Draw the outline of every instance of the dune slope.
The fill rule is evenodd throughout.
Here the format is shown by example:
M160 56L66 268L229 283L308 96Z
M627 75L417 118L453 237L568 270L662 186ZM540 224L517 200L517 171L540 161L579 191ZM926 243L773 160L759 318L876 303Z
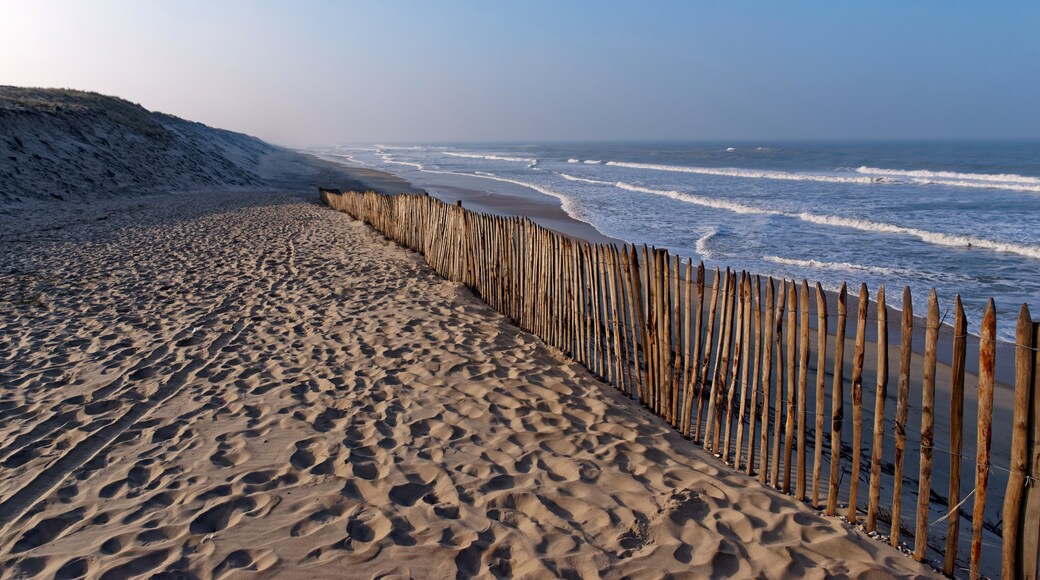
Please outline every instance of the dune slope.
M136 193L178 190L220 186L248 186L263 183L258 171L263 156L275 150L273 146L253 137L219 129L149 110L119 98L73 90L39 89L0 86L0 201L32 199L77 199L89 196L112 196L132 191Z

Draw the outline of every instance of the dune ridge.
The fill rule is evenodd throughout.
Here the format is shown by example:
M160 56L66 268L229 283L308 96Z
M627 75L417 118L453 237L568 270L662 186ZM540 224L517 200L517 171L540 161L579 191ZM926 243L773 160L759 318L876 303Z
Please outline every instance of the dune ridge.
M262 158L278 148L251 136L215 128L162 113L152 112L122 99L81 91L0 86L0 201L44 199L72 199L200 188L257 186L266 183L261 174Z

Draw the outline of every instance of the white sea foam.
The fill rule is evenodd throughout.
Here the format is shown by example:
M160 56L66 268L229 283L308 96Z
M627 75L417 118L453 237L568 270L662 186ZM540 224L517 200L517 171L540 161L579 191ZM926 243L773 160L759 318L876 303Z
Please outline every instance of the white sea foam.
M942 185L951 187L997 189L1040 193L1040 178L1010 174L977 174L919 170L901 170L861 167L855 170L856 175L834 175L734 168L718 168L636 163L616 161L607 161L606 165L626 168L756 179L864 184L909 183L921 185Z
M424 166L420 164L393 159L392 155L384 154L380 156L384 163L398 165L409 166L419 170L424 170Z
M901 170L861 166L855 170L862 174L899 176L912 178L933 179L946 179L962 181L977 181L1003 183L1018 183L1032 185L1040 185L1040 177L1025 176L1014 174L988 174L922 170Z
M1015 191L1032 192L1040 193L1040 178L1036 177L1013 174L985 174L922 170L903 170L878 168L862 166L856 169L856 173L887 178L901 178L916 184L927 185L931 184L965 188L999 189Z
M915 237L927 243L944 246L968 248L979 248L1011 253L1040 260L1040 246L990 240L976 237L941 233L868 220L804 212L798 213L786 212L668 190L658 190L617 181L616 187L627 190L663 196L689 203L745 214L778 215L821 225L849 228L872 233L881 232Z
M431 147L423 146L399 146L379 144L375 144L374 147L384 150L427 150Z
M716 256L716 252L712 251L707 245L718 236L718 230L713 228L704 235L697 239L695 248L697 253L705 259L712 259Z
M559 173L560 176L567 180L571 181L587 183L591 184L608 185L612 186L616 184L613 182L599 180L580 177L567 174L563 173Z
M667 197L689 203L731 211L736 213L747 214L785 215L781 212L718 199L684 193L671 190L659 190L617 181L614 185L621 189Z
M537 159L531 158L504 156L489 154L475 154L455 152L444 152L445 155L462 158L478 159L499 161L518 162L533 164L537 163Z
M1040 193L1040 185L1029 185L1010 183L1001 183L978 181L944 180L922 179L912 179L913 183L921 185L943 185L953 187L966 188L995 189L1036 193Z
M518 185L558 199L561 203L562 209L571 217L579 221L592 225L582 214L578 207L575 199L552 189L536 184L503 177L487 172L464 173L456 172L423 170L432 173L436 173L469 177L475 177Z
M636 163L616 161L608 161L605 165L625 168L698 174L732 177L798 181L810 181L836 183L851 183L868 184L898 181L889 178L881 177L829 175L759 170L732 168L716 168Z
M795 266L805 268L836 270L857 273L863 272L882 275L897 275L905 277L919 276L919 272L903 269L863 265L845 262L829 262L814 260L806 260L787 258L776 256L763 256L764 260L779 264Z
M603 162L600 160L584 160L583 163L586 164L600 164Z
M856 229L873 233L882 232L912 236L930 244L955 247L991 249L996 251L1013 253L1032 258L1040 259L1040 246L997 241L970 236L941 233L880 222L835 216L820 215L804 212L794 216L807 222Z
M370 165L363 161L357 159L351 155L344 154L330 153L325 153L324 156L331 157L340 158L350 162L351 163L359 165Z
M581 160L573 158L567 160L568 163L580 163L581 161Z

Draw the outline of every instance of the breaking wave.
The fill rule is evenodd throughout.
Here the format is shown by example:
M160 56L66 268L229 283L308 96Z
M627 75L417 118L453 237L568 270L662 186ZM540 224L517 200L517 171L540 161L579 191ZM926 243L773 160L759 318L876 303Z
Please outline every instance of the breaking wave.
M880 232L915 237L927 243L945 246L967 248L979 248L1011 253L1040 260L1040 246L997 241L965 235L947 234L868 220L803 212L797 213L780 211L668 190L658 190L617 181L616 187L627 190L663 196L689 203L745 214L776 215L797 219L810 223L847 228L873 233Z

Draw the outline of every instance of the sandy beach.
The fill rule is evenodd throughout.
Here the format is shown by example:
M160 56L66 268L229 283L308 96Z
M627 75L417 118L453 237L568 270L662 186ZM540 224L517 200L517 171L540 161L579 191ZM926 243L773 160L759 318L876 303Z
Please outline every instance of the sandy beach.
M0 440L0 564L5 576L124 577L176 570L188 577L228 577L250 570L263 577L500 576L622 577L627 575L928 577L931 569L721 465L646 412L514 326L459 286L436 277L420 260L349 217L319 206L313 189L295 193L204 193L142 197L5 219L3 340Z
M421 185L447 204L461 199L466 209L498 215L521 215L555 231L594 242L622 245L626 242L605 236L590 225L570 217L561 207L558 199L528 188L503 190L492 180L436 176ZM1008 478L1014 391L1014 345L999 341L997 348L996 388L994 400L991 457L992 468L988 486L990 498L985 511L983 571L986 575L999 575L1001 510ZM952 313L948 312L939 334L936 382L935 449L928 521L942 523L947 515L948 484L952 467L950 404L951 397ZM917 505L921 442L920 436L926 319L915 315L910 373L907 436L908 452L904 459L902 496L904 507ZM846 513L850 499L852 451L852 398L850 394L859 286L850 280L843 374L845 383L843 449L840 461L839 513ZM963 416L964 446L962 450L960 500L974 488L976 446L978 433L976 388L978 384L979 340L974 334L967 337L966 388ZM877 323L876 288L869 288L870 301L865 333L866 343L863 380L863 441L869 444L873 426L877 371ZM895 419L900 368L895 357L889 360L886 402L882 496L884 505L891 505L894 483ZM838 294L827 290L829 344L824 372L828 400L833 379ZM900 288L888 288L888 340L890 353L898 353L902 312L891 305L900 301ZM966 572L971 535L971 499L960 508L958 560ZM861 518L865 515L870 468L870 451L865 447L860 450L860 481L857 502ZM928 558L936 567L942 564L945 550L945 526L930 525ZM816 315L810 318L809 374L815 378L817 371ZM914 512L903 512L903 546L912 550ZM830 414L824 420L823 472L830 471ZM887 510L882 510L879 539L886 542L891 523ZM808 443L811 448L820 438L811 423L807 430ZM806 400L810 415L817 405L813 388L808 391ZM708 317L710 300L704 300L703 315ZM463 183L486 188L472 190Z

